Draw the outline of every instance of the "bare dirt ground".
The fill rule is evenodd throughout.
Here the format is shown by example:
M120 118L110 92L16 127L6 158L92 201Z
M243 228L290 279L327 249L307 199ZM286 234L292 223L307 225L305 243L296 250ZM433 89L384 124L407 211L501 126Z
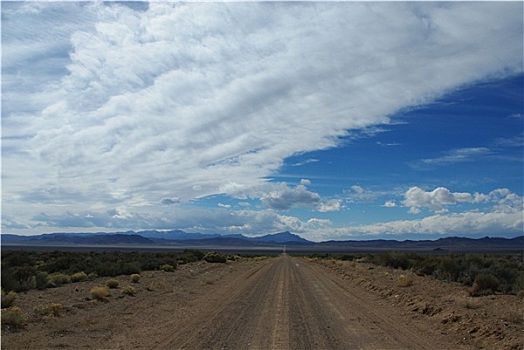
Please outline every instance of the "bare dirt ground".
M137 292L135 296L122 295L118 289L111 289L112 295L104 302L92 300L88 292L93 286L103 285L109 278L70 284L57 288L20 294L15 304L30 315L26 328L21 330L3 329L1 345L3 349L55 349L62 348L129 349L524 349L523 301L515 296L500 295L470 298L465 287L433 280L429 277L411 276L413 283L406 287L399 287L398 282L402 272L354 262L316 261L283 255L275 258L248 259L222 264L197 263L180 266L175 272L152 271L143 273L139 283L131 284L129 276L119 276L120 288L133 284ZM64 307L59 316L38 316L32 311L35 306L43 306L60 302Z

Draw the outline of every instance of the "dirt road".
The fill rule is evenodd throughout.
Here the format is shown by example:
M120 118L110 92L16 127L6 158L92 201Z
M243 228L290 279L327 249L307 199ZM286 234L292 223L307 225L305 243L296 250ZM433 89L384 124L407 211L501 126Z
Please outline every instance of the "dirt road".
M204 262L182 265L175 272L145 271L139 283L132 285L137 290L134 297L122 295L118 289L111 290L111 296L104 302L96 301L89 297L89 289L106 284L107 278L69 284L56 288L20 294L15 304L30 316L25 329L19 330L4 329L2 333L2 349L227 349L344 349L466 349L483 348L520 349L522 329L520 320L501 319L499 313L510 306L517 311L521 302L514 296L490 296L477 301L466 299L464 288L417 276L413 286L403 289L393 286L400 272L361 264L346 265L335 261L323 263L285 255L272 258L251 258L225 264L211 264ZM64 306L59 315L40 316L30 311L58 302ZM119 276L120 288L130 284L129 276Z
M405 319L394 310L378 305L377 301L364 295L356 295L333 276L318 267L303 260L295 259L284 254L279 259L273 259L251 271L247 276L238 275L238 279L218 290L192 318L192 322L186 324L182 329L178 327L168 336L156 345L157 349L173 348L196 349L433 349L456 348L456 345L446 344L446 339L414 324L406 324Z

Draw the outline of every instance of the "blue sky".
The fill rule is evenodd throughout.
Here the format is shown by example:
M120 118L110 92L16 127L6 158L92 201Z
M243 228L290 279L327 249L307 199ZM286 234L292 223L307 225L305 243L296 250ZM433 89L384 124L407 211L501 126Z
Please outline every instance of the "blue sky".
M446 236L516 236L523 233L523 4L519 2L425 2L363 3L359 2L173 3L2 2L2 232L18 233L114 231L152 229L181 229L191 232L256 235L288 230L312 241L335 239L434 239Z

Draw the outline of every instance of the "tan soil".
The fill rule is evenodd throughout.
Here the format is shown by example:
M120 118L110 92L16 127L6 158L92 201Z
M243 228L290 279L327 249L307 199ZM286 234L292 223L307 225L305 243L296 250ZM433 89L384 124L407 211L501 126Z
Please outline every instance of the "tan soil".
M406 287L398 287L401 271L352 262L317 261L283 255L277 258L249 259L223 264L196 263L181 266L174 272L144 272L139 283L131 284L129 276L119 276L120 288L133 284L137 291L136 296L122 296L118 289L114 289L106 302L92 301L89 292L92 287L102 285L110 278L100 278L93 281L70 284L57 288L20 294L15 304L30 315L26 328L18 331L4 328L2 335L2 349L45 349L68 348L123 349L495 349L523 349L524 330L523 321L523 301L515 296L500 295L470 298L465 287L434 280L428 277L412 276L413 284ZM36 316L32 311L35 306L43 306L59 302L65 307L59 316Z

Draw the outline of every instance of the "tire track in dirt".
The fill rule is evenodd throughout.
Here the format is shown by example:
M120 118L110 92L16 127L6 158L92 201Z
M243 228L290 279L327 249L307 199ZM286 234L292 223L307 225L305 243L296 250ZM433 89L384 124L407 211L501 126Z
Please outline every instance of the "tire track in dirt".
M213 297L199 305L195 305L196 309L186 327L174 329L173 333L158 343L155 349L446 349L457 348L456 344L449 344L443 336L433 333L431 328L422 328L397 313L396 309L379 304L362 289L350 289L340 278L305 260L290 257L285 254L278 258L267 260L262 266L232 277L231 283L221 286Z

